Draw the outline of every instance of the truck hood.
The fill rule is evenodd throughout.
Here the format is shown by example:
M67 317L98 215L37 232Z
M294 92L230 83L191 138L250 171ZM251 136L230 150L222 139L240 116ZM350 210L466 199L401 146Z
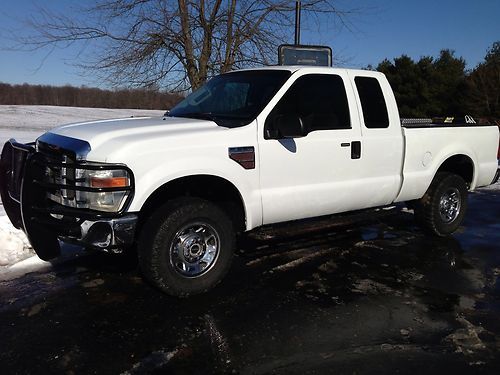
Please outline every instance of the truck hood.
M54 129L49 132L86 141L90 144L91 148L95 149L108 142L118 141L151 139L152 138L159 139L174 136L188 136L192 134L197 134L201 132L210 132L223 131L225 128L220 127L212 121L175 117L143 117L139 118L127 118L106 120L69 124Z

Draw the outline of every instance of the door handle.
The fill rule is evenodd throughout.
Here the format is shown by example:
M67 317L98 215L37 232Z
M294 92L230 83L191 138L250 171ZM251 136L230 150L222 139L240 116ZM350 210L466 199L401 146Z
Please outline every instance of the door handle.
M360 159L361 157L361 142L359 141L352 141L351 144L351 159Z

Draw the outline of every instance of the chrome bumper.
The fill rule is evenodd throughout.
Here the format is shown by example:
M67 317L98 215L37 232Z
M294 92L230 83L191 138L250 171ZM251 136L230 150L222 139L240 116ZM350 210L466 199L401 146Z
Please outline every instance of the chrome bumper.
M100 219L96 221L86 220L80 224L80 228L81 232L80 236L61 236L60 239L64 242L74 243L89 248L97 249L117 253L132 245L134 241L136 228L138 217L136 214L126 214L125 216L107 219Z

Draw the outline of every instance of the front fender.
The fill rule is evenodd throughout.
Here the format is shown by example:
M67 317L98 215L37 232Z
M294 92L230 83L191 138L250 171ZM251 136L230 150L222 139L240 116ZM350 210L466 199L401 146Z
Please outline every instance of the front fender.
M130 166L135 173L136 181L136 188L134 198L128 210L134 212L140 211L146 201L157 189L170 182L180 178L199 175L208 175L225 179L237 189L242 199L245 211L247 230L251 229L262 224L262 209L258 186L258 174L257 169L245 169L235 162L228 159L227 160L214 157L193 157L179 160L168 161L157 165L152 168L145 169L140 166Z

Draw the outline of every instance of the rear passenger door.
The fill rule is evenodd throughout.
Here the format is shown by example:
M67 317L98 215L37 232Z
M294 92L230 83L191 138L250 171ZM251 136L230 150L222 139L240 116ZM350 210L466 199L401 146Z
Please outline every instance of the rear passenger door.
M370 206L380 206L392 203L398 195L402 182L402 169L404 154L404 143L397 106L391 87L385 78L380 73L365 71L349 71L351 81L354 85L355 96L358 104L362 139L362 151L359 166L363 172L362 176L363 182L367 187L371 187L372 194Z
M360 183L363 173L360 169L360 159L351 145L361 141L361 137L354 94L345 71L339 71L335 74L304 74L298 77L274 106L264 111L258 120L259 139L260 176L264 224L301 218L317 216L359 208L373 192ZM311 132L305 137L289 139L266 139L266 133L275 118L295 113L304 121Z

